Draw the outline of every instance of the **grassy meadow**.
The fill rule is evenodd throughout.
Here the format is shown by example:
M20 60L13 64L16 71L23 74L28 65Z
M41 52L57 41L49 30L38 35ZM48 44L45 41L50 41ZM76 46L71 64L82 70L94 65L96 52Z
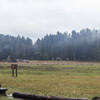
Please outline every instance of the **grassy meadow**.
M28 63L23 63L19 62L18 65L19 65L18 72L18 77L12 77L11 75L11 71L10 67L11 63L3 62L0 63L0 85L1 83L3 87L8 88L8 90L7 94L10 94L16 91L21 92L27 93L36 94L47 96L53 96L66 97L85 98L91 99L92 97L96 96L100 96L100 63L98 62L83 62L59 61L32 61ZM9 100L8 98L7 100Z

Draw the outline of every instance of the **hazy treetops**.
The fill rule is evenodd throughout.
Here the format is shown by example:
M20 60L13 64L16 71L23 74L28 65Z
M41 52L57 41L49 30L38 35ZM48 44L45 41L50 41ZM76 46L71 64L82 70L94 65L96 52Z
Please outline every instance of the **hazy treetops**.
M37 39L37 40L34 45L31 40L30 38L26 38L19 36L15 37L7 35L0 35L0 60L5 60L9 57L11 57L15 59L27 59L44 60L83 60L81 61L89 60L93 61L100 60L100 31L95 29L93 30L91 30L87 28L88 29L84 29L79 32L77 32L74 30L70 33L66 33L56 32L58 33L54 35L54 34L43 36L45 37L41 39Z

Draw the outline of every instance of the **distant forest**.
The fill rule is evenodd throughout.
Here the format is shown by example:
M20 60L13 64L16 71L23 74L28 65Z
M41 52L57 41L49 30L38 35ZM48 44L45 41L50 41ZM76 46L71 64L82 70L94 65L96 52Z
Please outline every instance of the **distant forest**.
M37 39L37 41L33 44L31 39L29 38L20 37L20 36L15 37L7 35L0 35L0 60L5 60L9 57L13 58L14 59L27 59L44 60L66 60L83 61L100 61L100 31L95 29L93 30L91 30L87 28L88 29L84 29L79 32L77 32L74 30L70 33L64 32L66 33L57 32L57 34L47 35L45 36L41 39Z
M30 59L34 56L32 56L33 52L33 44L31 39L29 38L25 39L24 37L20 37L20 36L15 37L7 35L2 35L1 33L0 38L0 60L7 60L9 58L14 60L15 61L17 59Z

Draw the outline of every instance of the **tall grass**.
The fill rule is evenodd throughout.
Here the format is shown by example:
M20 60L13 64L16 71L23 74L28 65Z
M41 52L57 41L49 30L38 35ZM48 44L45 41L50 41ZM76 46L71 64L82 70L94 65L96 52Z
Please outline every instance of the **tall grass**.
M18 75L18 77L17 78L11 77L11 73L10 64L1 64L0 71L0 84L4 85L2 86L8 88L8 92L7 93L9 94L16 91L21 92L35 94L43 95L48 96L55 96L68 97L83 98L85 97L90 99L95 96L100 96L100 64L92 63L86 63L80 64L82 63L75 64L61 65L45 64L47 65L41 64L32 64L28 63L30 64L19 64Z

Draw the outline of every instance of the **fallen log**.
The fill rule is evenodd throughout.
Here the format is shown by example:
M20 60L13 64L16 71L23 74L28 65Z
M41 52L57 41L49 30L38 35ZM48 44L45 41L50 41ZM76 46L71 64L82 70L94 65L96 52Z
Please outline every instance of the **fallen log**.
M37 95L26 94L17 92L15 92L12 94L14 98L18 98L32 100L88 100L85 98L80 99L74 98L66 98L54 97L50 97Z
M93 97L92 100L100 100L100 97Z
M0 86L0 95L5 96L6 96L6 91L9 89L3 88L1 87L1 83Z

